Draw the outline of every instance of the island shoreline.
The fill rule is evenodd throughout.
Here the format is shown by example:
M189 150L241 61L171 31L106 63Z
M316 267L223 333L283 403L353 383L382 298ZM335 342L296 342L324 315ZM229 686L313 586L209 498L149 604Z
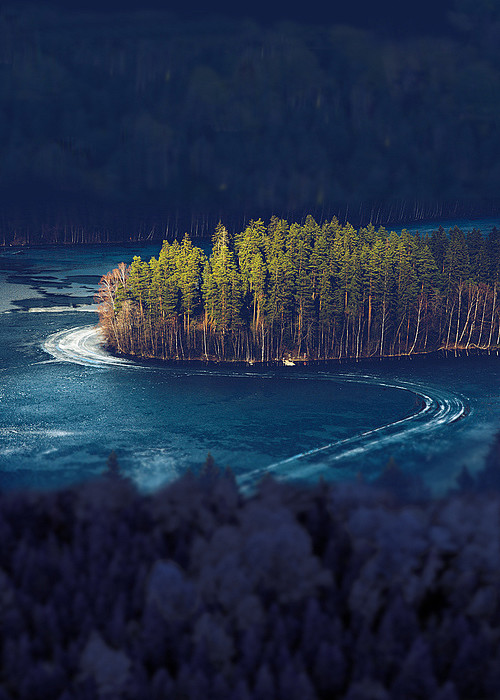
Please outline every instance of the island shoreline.
M159 366L208 368L213 367L256 369L283 369L289 372L311 368L320 370L342 366L351 367L374 366L384 364L402 363L406 364L440 360L446 361L465 358L478 359L487 356L500 356L500 348L482 349L478 348L458 349L443 349L415 352L410 354L390 355L357 358L351 357L320 359L311 359L293 358L293 364L286 364L283 359L278 359L266 361L254 360L249 361L208 358L157 358L120 352L105 343L102 347L115 358Z

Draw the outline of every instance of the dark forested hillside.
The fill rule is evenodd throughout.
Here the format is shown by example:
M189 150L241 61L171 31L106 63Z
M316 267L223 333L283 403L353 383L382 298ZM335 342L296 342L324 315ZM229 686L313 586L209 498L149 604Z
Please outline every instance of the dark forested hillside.
M243 19L181 21L165 13L81 14L33 6L0 9L0 242L77 242L152 236L161 241L167 232L190 228L194 235L209 234L220 217L240 227L250 211L266 219L273 213L300 219L308 210L320 218L335 216L358 224L496 210L500 188L500 98L499 17L493 3L458 2L448 32L397 37L349 26L282 22L265 26Z
M230 473L218 474L210 467L197 478L190 473L155 494L139 494L127 480L112 475L74 488L45 493L0 494L0 584L2 619L0 697L21 700L112 698L123 700L185 698L307 700L379 700L421 698L428 700L492 699L500 697L499 661L500 609L498 596L500 495L498 440L483 471L453 494L429 502L417 476L390 467L374 488L362 483L298 486L264 479L253 496L242 495Z
M100 323L109 346L119 352L150 358L258 361L332 359L398 355L444 349L495 348L500 344L500 233L494 228L486 236L476 229L465 233L456 227L447 233L441 228L424 237L403 231L399 234L369 225L358 230L349 224L341 226L336 218L319 224L309 215L302 225L274 217L266 224L261 220L251 221L244 231L233 237L221 223L216 227L210 258L192 243L187 233L182 242L164 242L158 257L147 262L136 256L129 267L123 265L102 277L99 293Z

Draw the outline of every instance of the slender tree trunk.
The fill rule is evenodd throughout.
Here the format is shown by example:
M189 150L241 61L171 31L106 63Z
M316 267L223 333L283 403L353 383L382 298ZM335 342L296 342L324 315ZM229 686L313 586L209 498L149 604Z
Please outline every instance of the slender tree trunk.
M460 322L461 309L462 293L462 284L460 284L459 289L458 303L457 318L457 322L455 340L455 348L457 347L458 343L459 328Z
M453 304L451 308L449 319L448 330L446 342L445 346L447 350L449 347L449 341L451 330L452 321L454 308L455 308L455 304Z
M485 315L488 289L484 289L484 295L482 313L480 326L480 330L478 340L478 344L477 342L478 347L481 347L481 343L482 339L484 324Z
M472 294L471 296L470 286L469 288L468 307L466 319L465 323L459 338L458 343L459 344L461 343L467 328L469 322L470 316L472 310L472 306L474 305L473 301L471 300ZM477 310L477 301L476 303L476 312Z
M385 292L384 294L382 309L382 320L381 325L380 348L380 356L383 357L384 347L385 334L386 314L386 303Z
M415 335L414 338L413 343L408 353L410 355L411 355L415 347L419 333L420 325L421 314L423 302L423 292L422 290L420 297L417 318Z
M470 344L472 336L473 330L474 330L477 313L479 297L479 289L478 287L477 291L475 303L473 319L472 320L468 337L465 348L467 350Z
M488 347L491 347L491 345L494 323L494 314L496 305L497 287L496 282L494 286L494 291L492 303L492 310L490 324L490 331L488 341Z

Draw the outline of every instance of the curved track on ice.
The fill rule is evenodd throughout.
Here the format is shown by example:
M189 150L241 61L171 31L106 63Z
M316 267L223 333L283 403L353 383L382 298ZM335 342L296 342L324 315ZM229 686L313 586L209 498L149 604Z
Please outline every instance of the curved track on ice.
M256 482L266 473L272 473L277 477L295 461L296 465L293 470L294 477L305 479L317 471L317 462L313 460L324 455L326 465L331 468L346 458L354 457L363 452L383 448L393 443L409 439L413 440L420 435L426 434L455 422L469 414L468 402L465 398L436 388L425 387L416 383L399 381L395 383L390 383L376 377L365 375L337 375L328 379L337 381L354 382L409 391L421 400L421 408L414 413L399 420L305 452L296 454L267 466L247 473L240 480L243 485L250 485Z
M416 437L421 434L436 430L465 417L468 413L467 400L456 394L406 381L388 382L374 376L353 374L326 375L317 373L315 380L353 382L411 392L420 401L420 408L414 413L399 420L311 450L293 455L288 458L246 473L238 478L242 486L250 486L268 472L278 476L295 462L293 472L295 477L306 478L316 471L317 465L313 463L314 458L324 455L329 465L370 450L382 448L392 443ZM43 344L44 350L57 360L95 367L119 366L131 369L145 369L142 364L115 357L105 351L99 329L95 325L68 329L51 335ZM195 373L223 375L223 371L215 369ZM248 373L233 371L230 376L253 376ZM298 380L305 377L297 375Z
M102 335L97 326L77 327L58 332L52 335L41 345L45 351L57 360L74 363L86 366L102 367L111 365L118 366L137 367L134 363L124 359L114 357L104 349Z

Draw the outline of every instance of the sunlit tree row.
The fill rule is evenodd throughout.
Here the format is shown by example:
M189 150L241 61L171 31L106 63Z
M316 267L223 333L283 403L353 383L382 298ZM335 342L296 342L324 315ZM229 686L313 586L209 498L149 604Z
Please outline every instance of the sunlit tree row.
M193 245L187 233L182 241L164 242L158 257L147 262L138 257L103 276L99 290L101 328L110 347L122 353L151 358L260 361L349 358L402 355L442 349L494 348L500 344L500 233L494 228L487 236L476 230L465 233L456 227L446 233L442 228L425 237L403 230L400 234L370 225L358 230L335 219L319 224L309 215L302 225L274 217L266 224L261 220L251 220L245 230L233 236L221 223L215 230L211 255Z

